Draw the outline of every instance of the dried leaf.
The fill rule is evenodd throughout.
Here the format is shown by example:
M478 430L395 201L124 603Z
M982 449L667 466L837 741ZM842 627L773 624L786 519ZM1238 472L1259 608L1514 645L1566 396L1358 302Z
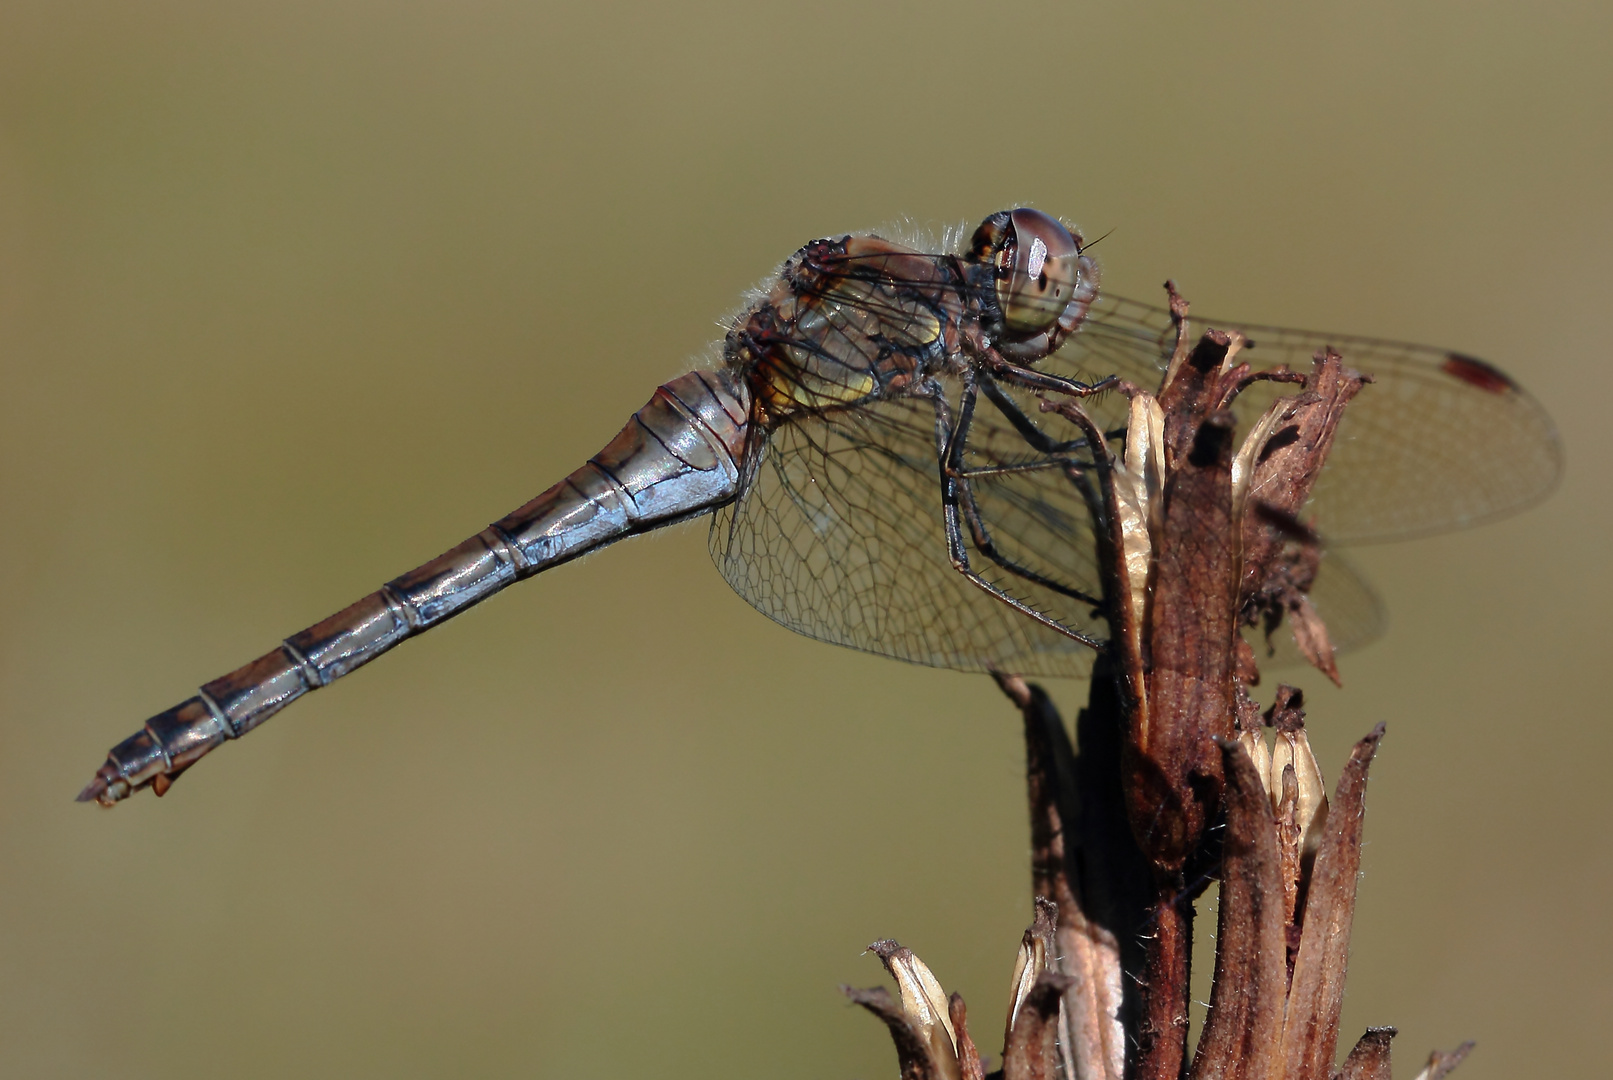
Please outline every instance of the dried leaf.
M1216 959L1209 1011L1190 1074L1193 1080L1275 1080L1287 988L1285 925L1277 836L1262 777L1240 741L1227 739L1220 743L1224 761L1226 832L1223 848Z
M1368 1028L1354 1047L1339 1070L1334 1073L1337 1080L1392 1080L1390 1042L1398 1032L1394 1027Z
M1466 1041L1450 1052L1433 1051L1425 1067L1415 1080L1442 1080L1462 1062L1469 1055L1476 1045L1473 1041Z
M1068 976L1046 971L1028 995L1012 1030L1005 1050L1003 1074L1004 1080L1058 1080L1056 1042L1061 999L1072 980Z
M1284 901L1285 926L1293 925L1298 910L1302 869L1302 843L1303 835L1297 822L1298 785L1292 763L1282 769L1277 787L1278 794L1275 812L1275 823L1281 866L1281 877Z
M1326 626L1307 594L1299 591L1290 591L1286 598L1286 616L1296 644L1307 662L1327 676L1335 685L1342 686L1342 680L1337 666L1335 652Z
M1259 707L1240 678L1235 688L1235 707L1234 722L1237 739L1249 755L1263 786L1269 795L1272 790L1272 780L1270 770L1270 752L1264 737L1265 724ZM1248 644L1240 636L1238 642L1246 649Z
M1291 531L1286 524L1295 521L1306 502L1325 461L1346 407L1364 383L1360 375L1344 367L1337 353L1319 353L1299 395L1277 399L1265 415L1281 413L1250 460L1240 505L1244 560L1241 596L1253 597L1265 583ZM1253 512L1257 502L1263 512Z
M1298 520L1327 456L1346 406L1363 385L1362 376L1344 367L1336 352L1319 353L1300 394L1275 401L1239 452L1247 471L1238 473L1242 560L1239 591L1240 616L1247 626L1265 620L1269 634L1286 615L1301 651L1336 684L1339 678L1327 629L1306 596L1319 554L1315 533ZM1250 445L1257 435L1261 440L1257 448Z
M1082 748L1078 758L1060 717L1043 690L1017 677L998 674L998 684L1023 713L1027 759L1027 784L1030 803L1033 895L1057 902L1056 945L1050 952L1050 966L1072 977L1061 1019L1066 1070L1073 1069L1073 1080L1122 1080L1127 1036L1120 1018L1124 997L1121 935L1114 928L1137 926L1150 875L1126 825L1118 774L1118 731L1094 720L1092 711L1081 714ZM1109 703L1113 685L1101 661L1093 676L1093 707Z
M906 1014L883 987L858 989L842 985L841 990L850 1000L862 1006L885 1022L892 1036L898 1056L901 1080L943 1080L943 1074L932 1056L928 1040L913 1025Z
M1320 845L1325 827L1328 807L1324 781L1303 727L1278 731L1273 745L1270 769L1274 777L1290 766L1294 769L1296 787L1295 821L1303 838L1302 854L1314 855Z
M1313 857L1319 846L1325 827L1328 805L1324 780L1304 728L1303 693L1292 687L1280 684L1269 716L1276 733L1272 749L1270 769L1273 780L1278 779L1286 766L1293 765L1297 785L1296 822L1304 839L1302 854Z
M1237 740L1249 757L1264 791L1270 796L1272 791L1271 772L1271 752L1260 732L1256 730L1246 730L1239 733ZM1276 798L1272 797L1271 801L1275 804Z
M910 950L890 938L870 944L869 949L878 956L897 983L902 1008L915 1027L928 1041L936 1062L946 1080L958 1080L959 1074L956 1039L951 1022L947 995L928 967Z
M1315 862L1302 913L1302 929L1284 1025L1282 1059L1285 1080L1323 1080L1328 1077L1336 1048L1358 871L1368 768L1385 728L1380 723L1369 736L1357 743L1341 775Z
M1004 1042L1005 1047L1023 1003L1048 966L1049 957L1054 955L1054 937L1058 921L1058 904L1037 895L1034 899L1036 914L1032 925L1025 930L1017 957L1012 984L1010 1009L1005 1027Z
M961 1080L984 1080L984 1069L977 1048L968 1032L965 1002L960 994L955 992L950 995L948 1002L950 1019L957 1036L957 1046Z
M1294 409L1294 400L1290 398L1280 398L1273 402L1251 428L1237 451L1232 465L1233 505L1235 517L1241 521L1255 463L1273 432L1288 416Z
M1152 554L1152 535L1157 526L1159 498L1164 478L1163 414L1156 399L1148 393L1138 391L1131 399L1123 462L1116 462L1113 473L1118 507L1125 584L1135 624L1141 626L1145 620Z
M1171 358L1161 384L1162 390L1171 386L1175 382L1189 355L1188 341L1191 335L1188 317L1189 304L1177 291L1174 281L1168 281L1164 284L1169 297L1169 307L1176 332L1176 337Z

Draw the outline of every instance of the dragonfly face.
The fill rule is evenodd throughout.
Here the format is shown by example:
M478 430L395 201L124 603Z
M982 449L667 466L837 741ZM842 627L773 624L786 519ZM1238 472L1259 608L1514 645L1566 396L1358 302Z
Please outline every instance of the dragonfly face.
M983 320L987 330L1011 356L1029 362L1058 347L1050 333L1061 319L1078 319L1085 309L1070 313L1085 279L1094 276L1095 264L1081 256L1080 240L1054 218L1034 209L1021 208L992 215L981 224L971 241L968 261L992 270L993 286Z
M1074 233L1043 212L1021 208L991 214L957 252L921 251L869 233L817 240L801 249L730 327L719 370L691 372L664 385L605 448L560 483L473 537L159 714L115 749L81 797L109 804L146 785L162 793L178 774L220 743L239 737L279 709L506 586L617 539L711 513L710 552L726 581L755 608L794 631L822 640L926 665L1056 676L1084 674L1110 628L1100 550L1107 511L1094 480L1123 454L1128 398L1094 390L1121 381L1143 389L1159 386L1180 329L1170 310L1099 294L1097 268ZM1466 355L1391 342L1212 321L1211 326L1246 329L1258 367L1309 370L1312 355L1330 345L1373 381L1350 404L1305 514L1332 541L1373 541L1459 528L1518 510L1552 489L1562 466L1552 421L1510 377ZM1382 625L1376 599L1342 562L1324 561L1311 595L1341 644L1372 638ZM1245 430L1287 391L1282 381L1252 381L1230 399L1230 413ZM1082 429L1041 408L1048 398L1081 402Z

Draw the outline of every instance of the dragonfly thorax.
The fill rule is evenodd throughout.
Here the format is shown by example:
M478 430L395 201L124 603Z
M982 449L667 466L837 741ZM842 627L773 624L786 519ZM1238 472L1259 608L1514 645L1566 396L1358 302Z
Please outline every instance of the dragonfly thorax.
M874 235L851 235L809 243L786 262L771 287L737 318L723 345L726 363L744 375L765 415L781 417L807 411L851 406L869 399L899 393L960 352L960 344L978 325L979 309L956 256L921 253Z

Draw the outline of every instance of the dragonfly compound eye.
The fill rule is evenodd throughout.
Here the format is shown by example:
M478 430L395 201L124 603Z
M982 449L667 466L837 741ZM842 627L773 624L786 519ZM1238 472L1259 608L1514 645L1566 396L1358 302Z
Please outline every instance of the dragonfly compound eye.
M1033 209L1020 208L1011 212L1006 241L996 256L996 294L1005 329L1011 337L1026 338L1049 330L1058 319L1074 295L1079 269L1079 243L1058 220Z

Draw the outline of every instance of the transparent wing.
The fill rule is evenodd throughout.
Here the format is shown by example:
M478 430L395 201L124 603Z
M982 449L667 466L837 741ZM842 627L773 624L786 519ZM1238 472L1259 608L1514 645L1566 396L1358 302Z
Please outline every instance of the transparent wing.
M1322 530L1332 543L1370 543L1458 529L1512 514L1543 499L1558 484L1564 463L1555 424L1536 401L1501 371L1477 359L1428 347L1347 336L1252 326L1240 327L1256 344L1252 357L1263 367L1285 362L1300 371L1318 349L1331 346L1354 368L1374 378L1346 408L1335 442L1309 504Z
M1346 409L1332 452L1307 508L1332 544L1377 542L1458 529L1511 514L1540 500L1557 485L1564 461L1555 424L1536 401L1501 371L1473 357L1418 345L1194 317L1195 328L1240 329L1255 345L1248 359L1259 367L1288 366L1305 372L1315 351L1331 345L1355 368L1374 379ZM1114 373L1150 388L1157 384L1175 336L1167 310L1121 298L1099 297L1087 325L1043 365L1087 377ZM1234 406L1245 425L1288 387L1257 383ZM1123 415L1117 402L1101 422L1118 427Z
M927 665L1055 676L1084 674L1092 658L1087 648L992 597L957 572L948 557L938 446L959 403L954 385L940 415L932 399L913 397L803 413L749 449L741 498L716 516L709 542L713 557L730 585L763 613L806 636ZM1330 345L1375 380L1347 408L1332 455L1307 509L1331 543L1372 542L1459 528L1515 512L1547 495L1561 474L1562 454L1554 426L1536 402L1500 371L1470 357L1415 345L1195 318L1195 325L1240 329L1255 343L1249 359L1260 366L1307 370L1316 350ZM1079 446L1046 447L1070 432L1027 440L1025 426L1043 430L1034 402L1020 395L1017 423L981 396L963 462L976 513L963 534L969 562L987 581L1073 631L1095 638L1101 634L1094 540ZM1167 311L1156 306L1103 295L1080 332L1038 367L1089 382L1113 374L1143 386L1158 386L1176 336ZM1326 558L1311 596L1340 649L1378 637L1385 625L1381 604L1348 563ZM1102 430L1117 434L1125 424L1127 404L1117 393L1083 402ZM1235 406L1245 427L1286 387L1261 382L1245 393ZM840 298L846 311L882 315L878 296Z
M719 570L740 595L773 620L813 638L922 664L968 670L996 669L1046 676L1078 676L1090 667L1090 649L1020 613L967 580L950 564L943 513L938 444L957 403L956 390L939 418L935 402L918 396L808 414L780 426L747 454L747 481L739 499L716 515L710 536L710 549ZM1070 458L1035 454L995 407L982 403L971 430L965 459L981 520L998 548L999 563L968 542L969 561L993 584L1077 631L1096 637L1104 626L1090 599L1098 594L1091 522L1080 486L1063 467Z

